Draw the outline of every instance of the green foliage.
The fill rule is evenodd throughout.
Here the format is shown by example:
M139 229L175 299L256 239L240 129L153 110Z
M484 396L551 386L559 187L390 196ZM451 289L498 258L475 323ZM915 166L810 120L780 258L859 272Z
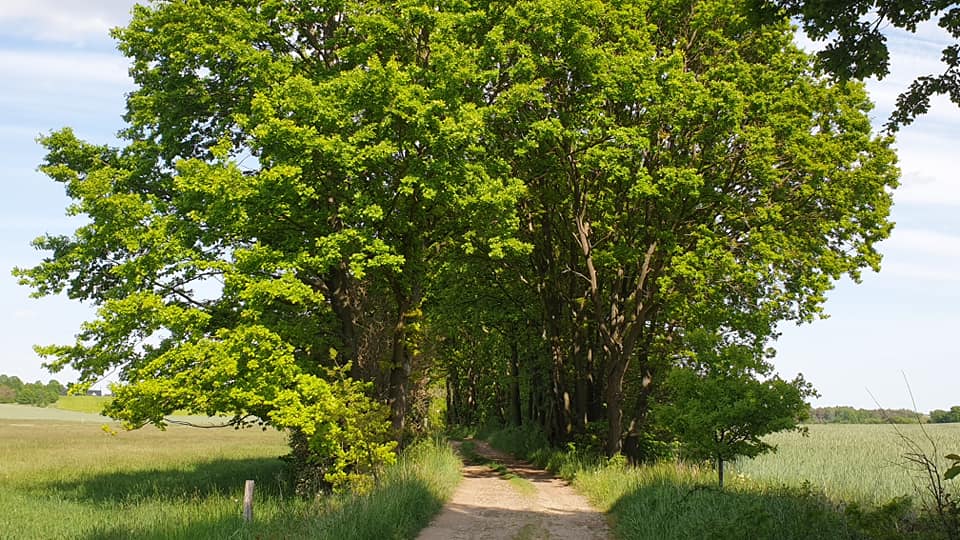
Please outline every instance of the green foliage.
M677 368L670 374L667 383L671 401L660 406L656 411L660 421L674 432L682 443L684 454L697 459L710 459L717 464L719 483L723 487L723 464L740 456L753 457L776 449L762 438L766 435L786 430L800 429L799 422L805 419L809 408L805 399L815 394L811 386L799 376L790 382L771 374L774 368L765 360L756 356L750 349L736 345L728 346L716 337L702 334L692 337L693 347L690 358L685 366Z
M960 406L952 406L949 411L939 410L934 410L929 413L930 423L955 423L960 422Z
M924 417L916 412L906 409L859 409L847 406L839 406L835 407L821 407L810 409L810 423L837 424L914 424L924 421ZM932 423L933 414L932 412L929 419Z
M393 438L403 438L414 369L420 358L428 250L440 249L450 237L470 236L503 254L517 247L506 238L520 182L502 174L502 162L477 142L486 138L485 114L474 93L485 84L473 51L460 40L470 38L474 23L460 5L438 10L426 3L356 2L306 9L297 2L271 2L254 10L246 0L200 4L181 0L136 7L130 26L115 31L120 50L130 58L136 90L128 97L123 147L111 148L81 141L67 128L40 138L48 153L41 170L64 187L74 202L67 211L90 219L70 236L44 236L34 243L51 255L39 266L14 272L39 295L60 293L98 305L97 319L84 324L73 345L39 347L54 370L70 365L81 373L81 388L110 370L119 370L122 380L105 412L131 426L164 425L164 416L178 410L270 424L302 433L325 482L341 487L393 458L392 445L385 441L383 402L389 403Z
M950 0L849 0L842 2L828 2L805 0L759 0L758 4L768 16L780 10L801 21L803 30L816 41L827 41L826 46L818 55L824 68L837 77L863 79L875 76L881 78L889 74L889 51L882 30L892 26L910 33L915 32L919 24L934 20L954 41L942 51L941 61L944 65L944 73L918 76L898 98L897 105L887 124L888 129L895 132L929 110L931 95L946 94L955 104L960 105L960 79L957 75L957 69L960 65L960 8Z
M56 380L51 380L45 384L39 381L32 383L23 383L17 376L0 375L0 403L14 403L44 407L56 402L61 396L66 394L66 388Z
M23 387L23 383L19 377L15 376L9 376L4 374L0 374L0 385L6 386L11 388L16 391Z
M946 480L950 480L954 478L960 474L960 455L954 454L949 454L945 456L950 462L949 466L944 473L944 477Z
M383 466L394 463L396 442L390 439L386 408L368 397L365 391L367 385L347 379L341 379L330 385L324 379L304 377L298 381L300 387L297 392L290 392L285 400L277 404L271 414L271 423L290 430L292 452L288 459L294 464L298 492L305 494L314 493L328 485L336 491L354 490L361 493L371 490L372 475Z

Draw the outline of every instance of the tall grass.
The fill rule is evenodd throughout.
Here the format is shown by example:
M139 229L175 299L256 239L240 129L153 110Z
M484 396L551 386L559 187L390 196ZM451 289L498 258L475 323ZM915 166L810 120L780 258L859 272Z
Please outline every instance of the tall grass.
M111 435L102 431L97 423L32 420L0 420L0 538L45 539L99 539L312 538L411 538L440 506L459 479L459 461L447 446L430 442L411 448L396 466L384 472L380 485L367 497L333 497L305 500L293 497L285 475L285 464L277 458L288 451L284 435L275 431L182 428L173 426L165 432L150 428ZM243 483L246 479L256 480L254 524L244 525L240 511Z

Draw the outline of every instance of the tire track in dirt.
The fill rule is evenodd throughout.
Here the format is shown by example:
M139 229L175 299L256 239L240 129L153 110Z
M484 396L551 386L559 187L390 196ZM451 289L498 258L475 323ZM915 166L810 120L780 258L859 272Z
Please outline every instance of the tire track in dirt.
M417 540L608 540L610 536L609 527L604 516L589 505L588 501L564 481L553 476L549 473L497 451L483 441L474 441L476 454L506 467L513 475L505 475L485 464L468 464L463 467L463 479L450 500L429 526L420 533ZM510 479L514 475L523 480Z

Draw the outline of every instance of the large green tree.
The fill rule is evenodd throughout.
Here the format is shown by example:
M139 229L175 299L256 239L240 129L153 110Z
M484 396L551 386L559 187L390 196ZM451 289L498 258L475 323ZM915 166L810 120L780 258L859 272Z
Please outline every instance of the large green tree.
M871 106L859 84L833 83L817 76L810 58L795 48L787 23L758 28L746 3L730 0L648 2L554 1L517 2L504 10L490 36L489 55L504 86L496 102L497 153L509 160L513 174L526 181L529 195L521 205L544 315L544 334L551 349L553 373L549 383L559 412L550 432L570 431L568 367L595 362L603 378L608 453L620 452L624 438L642 422L648 408L643 388L657 384L664 374L653 372L683 342L686 329L706 328L732 342L759 349L772 337L778 321L814 319L833 280L879 264L875 244L889 233L890 190L898 178L888 140L873 137L866 113Z
M123 147L111 148L80 141L67 129L49 134L44 169L76 201L69 211L90 219L71 236L39 238L37 246L51 253L41 265L17 272L39 295L61 292L98 305L98 318L84 325L74 345L42 348L54 367L73 365L86 382L118 369L122 380L108 412L134 425L160 423L175 409L224 414L290 429L296 455L318 467L322 483L341 484L386 458L409 426L411 384L436 361L446 371L451 406L475 419L532 420L558 441L601 425L606 451L613 454L648 428L648 413L693 329L717 336L725 346L761 352L780 321L814 319L833 280L879 264L874 245L889 233L887 215L897 176L889 140L873 137L866 113L870 105L860 85L821 79L808 56L794 48L787 22L757 26L748 3L734 0L545 0L501 1L172 0L137 8L130 26L115 32L138 87L129 97Z
M403 438L411 372L419 353L427 258L440 244L476 242L503 251L513 200L522 187L502 175L506 168L480 144L486 137L481 100L484 83L469 41L477 18L460 3L353 1L175 0L136 7L130 25L115 32L121 51L131 59L136 90L129 95L122 148L91 145L64 129L42 139L49 153L41 170L64 185L75 202L70 211L90 219L71 236L42 236L36 246L51 253L40 266L16 271L39 295L61 292L99 306L97 319L85 324L74 345L42 348L54 368L72 365L86 382L117 369L122 380L107 411L132 425L159 424L174 410L233 415L235 422L253 420L293 430L297 453L322 463L326 482L338 484L351 472L390 458L381 400L387 403L393 438Z

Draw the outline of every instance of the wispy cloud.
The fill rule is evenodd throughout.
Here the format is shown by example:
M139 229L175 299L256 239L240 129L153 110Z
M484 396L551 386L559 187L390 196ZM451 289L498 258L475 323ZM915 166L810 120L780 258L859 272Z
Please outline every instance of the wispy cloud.
M129 85L131 81L128 75L128 62L122 56L88 52L74 52L31 50L20 50L0 49L0 71L6 74L7 85L41 85L46 83L69 84L77 86L89 83L101 83L119 85Z
M895 229L889 240L884 242L881 249L886 254L883 266L882 275L904 279L910 282L960 282L960 236L932 230L905 228L907 229Z
M936 231L916 229L896 229L889 240L884 243L884 247L905 251L943 257L950 257L960 259L960 235L947 234Z
M109 29L124 24L128 21L133 0L32 0L28 1L10 1L0 2L0 34L13 35L37 41L65 43L82 43L92 40L107 40Z

